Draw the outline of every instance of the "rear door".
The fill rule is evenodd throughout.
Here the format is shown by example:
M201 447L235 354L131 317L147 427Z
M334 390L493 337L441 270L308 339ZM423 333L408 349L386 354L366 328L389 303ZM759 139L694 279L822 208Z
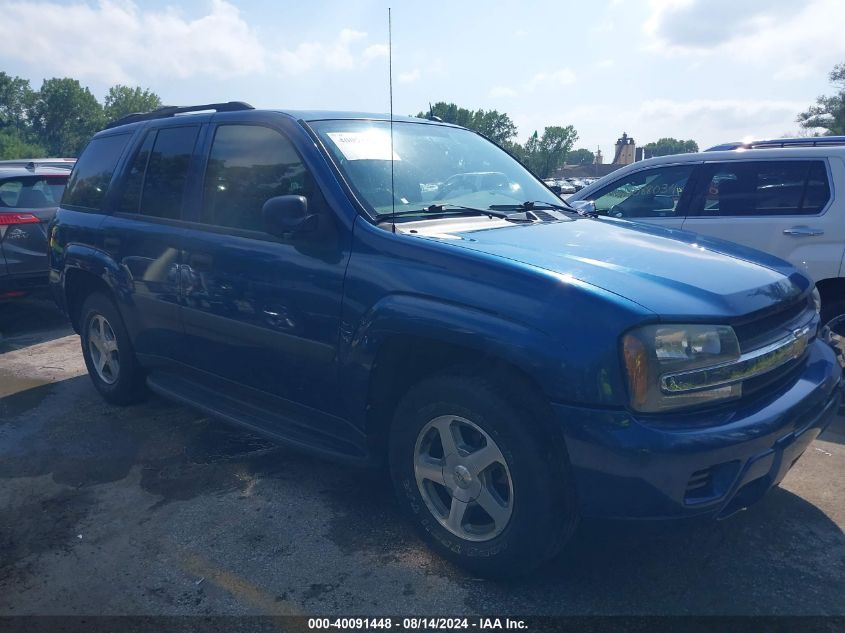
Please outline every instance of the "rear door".
M845 220L836 217L831 184L834 180L832 170L844 171L842 162L830 163L825 159L761 160L723 161L703 164L683 229L731 241L781 257L807 273L816 280L838 276L845 246Z
M689 199L689 185L696 166L696 163L681 163L643 169L626 175L598 190L584 199L593 201L600 216L620 218L655 224L669 228L682 228L685 209Z
M121 296L119 302L136 351L146 366L152 367L185 360L184 334L180 317L180 248L186 232L182 218L190 172L195 160L194 150L200 136L201 124L191 117L189 122L175 120L143 132L129 158L116 194L111 200L112 214L106 218L101 228L104 250L119 264Z

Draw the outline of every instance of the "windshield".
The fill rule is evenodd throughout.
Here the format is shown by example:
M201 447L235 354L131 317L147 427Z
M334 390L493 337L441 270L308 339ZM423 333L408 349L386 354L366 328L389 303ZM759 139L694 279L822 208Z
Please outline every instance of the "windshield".
M448 214L452 205L486 210L495 205L520 205L529 200L537 204L562 205L561 201L518 162L494 144L469 130L425 123L393 122L394 187L391 187L390 124L386 121L365 121L333 120L314 122L312 126L330 152L343 173L362 199L376 215L391 213L394 204L397 213L442 205L437 211Z

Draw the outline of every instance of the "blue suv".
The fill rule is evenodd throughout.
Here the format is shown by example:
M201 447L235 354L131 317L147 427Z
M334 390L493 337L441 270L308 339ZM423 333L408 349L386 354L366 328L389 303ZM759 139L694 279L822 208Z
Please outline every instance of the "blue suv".
M434 549L477 573L496 576L524 573L552 557L568 539L579 517L654 518L725 517L755 501L779 482L839 407L841 370L832 349L817 336L819 319L811 280L784 261L741 247L663 228L580 216L508 154L475 132L439 122L351 113L260 111L238 101L131 115L94 136L76 165L50 231L50 287L81 338L83 357L96 388L108 402L127 404L153 392L316 455L385 468L395 484L399 505Z

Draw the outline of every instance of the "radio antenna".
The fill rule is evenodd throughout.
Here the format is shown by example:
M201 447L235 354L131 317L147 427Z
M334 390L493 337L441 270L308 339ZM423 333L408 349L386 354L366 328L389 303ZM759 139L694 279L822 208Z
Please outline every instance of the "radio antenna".
M395 216L395 192L394 169L393 129L393 102L392 79L392 32L391 9L389 6L388 11L388 25L389 47L389 96L390 118L390 161L391 183L391 194L392 212L391 216L392 232L396 233Z

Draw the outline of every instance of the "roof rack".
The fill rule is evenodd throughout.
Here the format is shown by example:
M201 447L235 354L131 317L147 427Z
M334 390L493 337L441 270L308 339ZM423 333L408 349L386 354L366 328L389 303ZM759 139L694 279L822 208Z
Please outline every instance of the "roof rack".
M109 129L118 126L142 121L166 118L181 114L209 111L224 112L235 111L252 110L255 108L248 103L237 101L229 101L231 102L206 104L191 106L163 106L146 113L134 113L127 115L109 123L105 129Z
M799 147L840 146L845 145L845 136L824 136L822 137L806 137L760 140L748 142L733 142L717 145L704 151L721 151L741 149L753 149Z

